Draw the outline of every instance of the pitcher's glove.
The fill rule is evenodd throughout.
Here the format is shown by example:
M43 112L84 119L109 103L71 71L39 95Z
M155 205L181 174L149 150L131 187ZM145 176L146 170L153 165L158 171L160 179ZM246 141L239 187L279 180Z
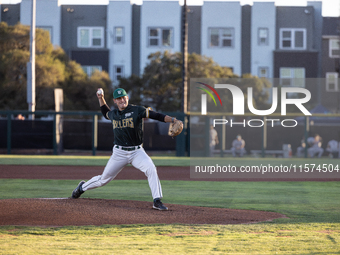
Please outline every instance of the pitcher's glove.
M182 132L183 128L183 122L179 120L176 119L174 122L169 125L169 129L168 134L169 136L174 137L178 135Z

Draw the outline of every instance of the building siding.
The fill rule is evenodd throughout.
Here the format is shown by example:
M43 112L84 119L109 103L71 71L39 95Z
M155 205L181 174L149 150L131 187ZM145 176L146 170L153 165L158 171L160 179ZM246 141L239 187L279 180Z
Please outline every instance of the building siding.
M276 47L276 8L274 3L272 2L265 3L255 2L252 7L251 36L251 74L257 76L259 75L259 67L268 67L268 78L273 78L274 71L273 68L273 53ZM258 38L259 28L268 28L268 45L259 45ZM262 17L266 17L265 19Z
M106 25L107 6L91 5L62 5L62 31L63 35L62 40L62 47L65 51L70 52L70 50L78 48L77 45L77 28L81 26L96 27L104 27L104 38L107 38L106 32L107 30ZM104 40L104 48L106 48L106 40Z
M19 21L20 23L20 4L2 4L0 10L1 10L0 15L0 19L2 22L6 22L9 25L16 25Z
M202 6L190 6L188 7L189 11L187 16L188 26L188 52L191 53L201 54L201 25Z
M140 74L142 74L146 65L148 64L148 56L152 53L159 51L163 52L167 50L171 52L180 52L181 48L181 7L177 1L144 1L141 7L141 39L140 43L141 47L140 61ZM148 29L152 27L171 28L173 29L172 46L170 47L166 47L148 46Z
M109 61L110 65L109 70L110 77L114 77L114 66L124 66L124 76L129 76L132 74L131 65L132 58L131 54L132 50L131 51L132 31L131 32L132 24L132 7L129 1L110 1L108 6L107 23L107 43L109 51ZM123 38L123 43L115 43L114 27L124 27Z
M60 20L61 12L60 6L58 6L58 0L36 0L36 27L49 27L52 29L51 40L52 44L56 46L61 46L61 24ZM32 0L22 0L20 10L20 22L25 25L31 25Z
M202 7L202 26L201 49L201 54L213 58L219 65L233 68L234 74L241 75L241 16L241 7L239 2L204 2L204 4ZM224 28L223 27L234 28L234 38L233 47L223 48L213 48L209 47L209 28Z
M251 53L252 49L251 48L251 15L251 11L252 7L249 5L244 5L246 6L242 6L242 45L241 56L242 60L241 61L242 65L241 70L241 74L244 74L251 73Z
M135 5L135 3L132 7L132 14L133 12L132 19L132 36L131 45L132 49L131 56L132 58L131 71L133 75L140 75L140 62L141 64L140 57L140 51L141 53L140 44L141 36L140 32L141 26L141 6L139 5Z

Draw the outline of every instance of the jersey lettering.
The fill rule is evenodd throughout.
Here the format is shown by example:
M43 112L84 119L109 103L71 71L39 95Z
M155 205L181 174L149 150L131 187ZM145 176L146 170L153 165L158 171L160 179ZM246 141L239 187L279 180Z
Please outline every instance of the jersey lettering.
M128 119L118 120L113 120L113 129L118 128L125 128L127 127L134 128L133 118L126 118Z

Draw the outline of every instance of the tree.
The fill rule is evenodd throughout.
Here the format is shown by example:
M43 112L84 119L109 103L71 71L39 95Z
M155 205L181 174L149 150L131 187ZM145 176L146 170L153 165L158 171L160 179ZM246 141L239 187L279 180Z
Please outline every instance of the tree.
M153 107L155 110L170 111L180 111L181 107L181 101L183 92L182 85L182 58L180 52L172 53L166 51L153 53L148 56L150 62L145 68L142 77L132 76L128 78L124 78L120 80L119 86L124 87L130 95L131 102ZM270 86L267 81L250 75L244 75L241 80L234 74L230 68L220 66L211 58L193 53L188 55L188 78L214 78L215 83L221 82L226 83L232 83L239 87L246 96L247 87L252 87L255 100L252 101L256 109L266 109L268 96L264 89ZM232 112L232 106L231 93L222 99L225 112ZM209 97L209 103L213 103Z
M70 60L61 48L54 48L50 41L48 32L38 28L36 31L36 110L54 110L54 88L63 88L64 92L64 110L98 110L98 101L95 96L95 92L98 87L102 87L106 93L110 95L111 89L111 82L106 72L98 72L89 77L84 72L80 65L74 61ZM29 59L29 36L30 28L21 24L10 26L1 21L0 26L0 89L2 92L0 95L0 109L27 109L27 71L26 66Z

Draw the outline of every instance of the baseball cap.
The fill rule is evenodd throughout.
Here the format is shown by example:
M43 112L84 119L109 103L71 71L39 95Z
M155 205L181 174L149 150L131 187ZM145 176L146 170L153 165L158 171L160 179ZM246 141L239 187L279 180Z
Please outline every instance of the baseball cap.
M120 97L127 96L127 94L125 90L121 88L119 88L115 90L113 94L114 99L116 99Z

